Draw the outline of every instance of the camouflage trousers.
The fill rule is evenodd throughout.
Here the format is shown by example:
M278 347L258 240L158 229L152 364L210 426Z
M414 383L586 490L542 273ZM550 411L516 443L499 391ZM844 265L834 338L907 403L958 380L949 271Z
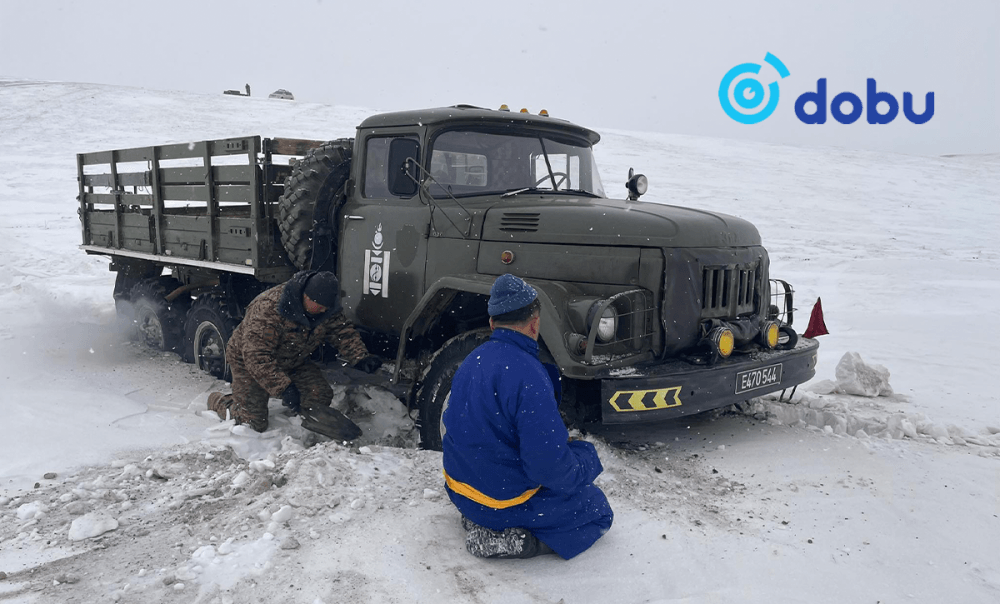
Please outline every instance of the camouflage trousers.
M227 413L237 424L245 424L258 432L264 432L268 427L268 401L270 396L246 371L242 364L232 364L232 393L218 397L210 394L209 407L217 412L224 421ZM302 409L307 410L319 407L329 407L333 396L333 390L317 365L307 362L293 369L287 371L290 378L300 391Z

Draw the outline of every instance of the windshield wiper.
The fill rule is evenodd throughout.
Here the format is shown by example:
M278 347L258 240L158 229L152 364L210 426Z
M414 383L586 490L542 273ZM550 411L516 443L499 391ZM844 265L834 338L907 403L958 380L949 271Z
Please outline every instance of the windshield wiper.
M522 193L531 191L532 192L541 190L537 187L532 186L516 189L512 189L500 195L501 198L512 197Z
M592 192L579 189L559 189L541 188L533 186L509 190L499 196L502 198L512 197L525 192L530 192L544 194L568 194L585 196L595 198L599 198L600 196Z
M584 196L595 198L599 198L600 196L592 192L580 189L561 189L555 192L562 193L567 193L578 194Z

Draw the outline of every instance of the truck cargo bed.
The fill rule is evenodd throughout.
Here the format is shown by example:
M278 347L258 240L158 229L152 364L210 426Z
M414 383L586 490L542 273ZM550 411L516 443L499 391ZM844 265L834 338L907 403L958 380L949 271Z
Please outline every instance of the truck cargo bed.
M88 253L139 258L170 264L196 265L249 274L263 281L278 282L295 273L279 241L275 219L285 178L290 170L289 161L322 143L292 139L265 139L257 136L87 153L77 155L80 211L83 228L83 247Z

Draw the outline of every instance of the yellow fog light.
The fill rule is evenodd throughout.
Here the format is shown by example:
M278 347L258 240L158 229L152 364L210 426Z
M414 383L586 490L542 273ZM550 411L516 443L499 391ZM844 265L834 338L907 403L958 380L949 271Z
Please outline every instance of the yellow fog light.
M718 327L711 332L709 336L712 343L717 353L724 358L728 358L732 353L734 349L735 341L734 335L731 329L724 327Z
M761 332L761 342L767 349L774 349L778 343L780 330L778 323L771 321L765 322Z

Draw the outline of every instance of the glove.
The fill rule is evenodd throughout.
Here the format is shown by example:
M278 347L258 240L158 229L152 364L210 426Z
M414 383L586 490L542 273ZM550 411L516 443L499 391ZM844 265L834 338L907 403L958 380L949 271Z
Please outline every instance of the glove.
M367 355L353 367L357 369L369 374L373 373L379 369L382 365L382 361L378 356L372 355Z
M295 384L291 384L281 393L282 404L297 413L300 412L301 395Z

